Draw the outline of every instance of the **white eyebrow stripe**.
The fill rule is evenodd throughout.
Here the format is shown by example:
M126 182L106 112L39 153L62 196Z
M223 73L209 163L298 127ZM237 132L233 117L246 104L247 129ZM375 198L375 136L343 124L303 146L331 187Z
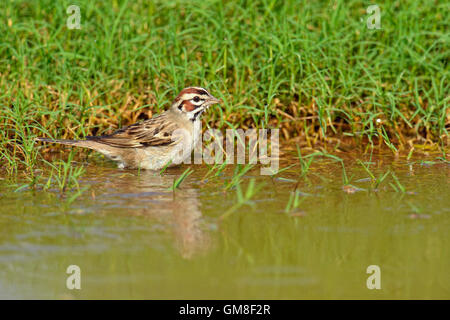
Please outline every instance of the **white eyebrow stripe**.
M204 99L206 99L210 96L203 94L202 95L195 93L186 93L181 96L181 100L192 100L195 96L199 96L199 98Z
M194 98L194 97L198 95L199 94L191 93L186 93L182 95L181 99L184 100L190 100Z

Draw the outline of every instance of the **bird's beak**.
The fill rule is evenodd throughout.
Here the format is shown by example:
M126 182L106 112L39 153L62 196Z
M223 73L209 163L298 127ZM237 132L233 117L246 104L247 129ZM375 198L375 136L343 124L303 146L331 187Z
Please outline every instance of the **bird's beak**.
M207 102L207 105L210 106L215 104L219 104L223 102L221 99L217 99L217 98L211 96Z

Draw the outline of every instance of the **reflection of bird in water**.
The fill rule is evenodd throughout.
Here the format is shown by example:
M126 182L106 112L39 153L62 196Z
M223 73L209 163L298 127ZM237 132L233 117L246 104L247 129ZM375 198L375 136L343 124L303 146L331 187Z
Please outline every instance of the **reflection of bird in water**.
M182 196L177 194L173 202L173 210L172 210L174 226L174 232L176 239L177 245L183 257L189 258L196 254L196 253L205 252L210 243L210 238L206 230L205 222L199 209L199 203L195 189L183 190Z
M96 189L102 194L106 189L108 193L101 196L103 198L107 197L109 202L114 202L116 207L121 207L134 215L139 215L148 217L165 226L170 226L170 229L174 235L176 245L181 254L185 258L190 258L199 253L206 251L210 245L210 237L206 230L206 225L199 208L200 204L196 189L185 187L174 192L168 189L173 185L173 179L177 177L166 172L162 177L159 173L148 171L142 171L138 174L135 170L118 173L115 169L111 179L103 179L101 189ZM103 172L107 175L110 176L110 172ZM96 180L100 176L96 173ZM188 185L184 182L184 186Z

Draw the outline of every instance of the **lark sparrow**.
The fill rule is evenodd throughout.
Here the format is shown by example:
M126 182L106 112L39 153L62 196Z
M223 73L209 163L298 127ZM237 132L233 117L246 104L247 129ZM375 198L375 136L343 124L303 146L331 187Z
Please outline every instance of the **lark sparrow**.
M84 140L55 140L47 138L37 138L38 141L57 143L88 148L92 149L119 163L119 168L136 168L158 170L169 164L179 164L186 158L191 156L192 151L198 141L200 127L201 123L200 116L211 105L222 102L210 94L206 89L198 87L189 87L182 90L172 104L171 108L160 115L144 121L136 123L118 130L110 135L100 136L89 136Z

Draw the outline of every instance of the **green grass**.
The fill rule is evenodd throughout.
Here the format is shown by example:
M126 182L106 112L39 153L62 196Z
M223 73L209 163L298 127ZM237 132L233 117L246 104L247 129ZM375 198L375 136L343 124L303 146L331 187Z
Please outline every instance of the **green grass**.
M187 168L178 178L174 179L172 186L169 189L173 191L175 191L186 178L191 174L192 174L193 170L191 168Z
M236 189L236 200L233 205L226 210L219 218L219 220L224 220L243 206L248 205L252 206L255 204L250 200L264 187L265 183L261 183L258 185L255 184L255 179L253 178L249 181L245 195L242 191L240 181L235 185Z
M0 161L3 169L11 173L23 167L31 171L42 151L32 147L34 136L67 138L106 133L113 129L149 117L164 110L183 87L190 85L204 86L225 102L221 107L211 110L205 117L210 127L274 127L283 128L281 138L301 137L325 142L331 136L348 137L361 146L385 144L394 152L407 143L437 143L446 146L450 119L448 111L449 90L448 73L449 38L446 2L430 1L377 2L381 9L381 30L368 30L366 25L368 1L128 1L76 1L81 10L81 30L69 30L66 26L68 1L39 0L31 1L12 0L0 2L0 30L2 37L0 48Z

